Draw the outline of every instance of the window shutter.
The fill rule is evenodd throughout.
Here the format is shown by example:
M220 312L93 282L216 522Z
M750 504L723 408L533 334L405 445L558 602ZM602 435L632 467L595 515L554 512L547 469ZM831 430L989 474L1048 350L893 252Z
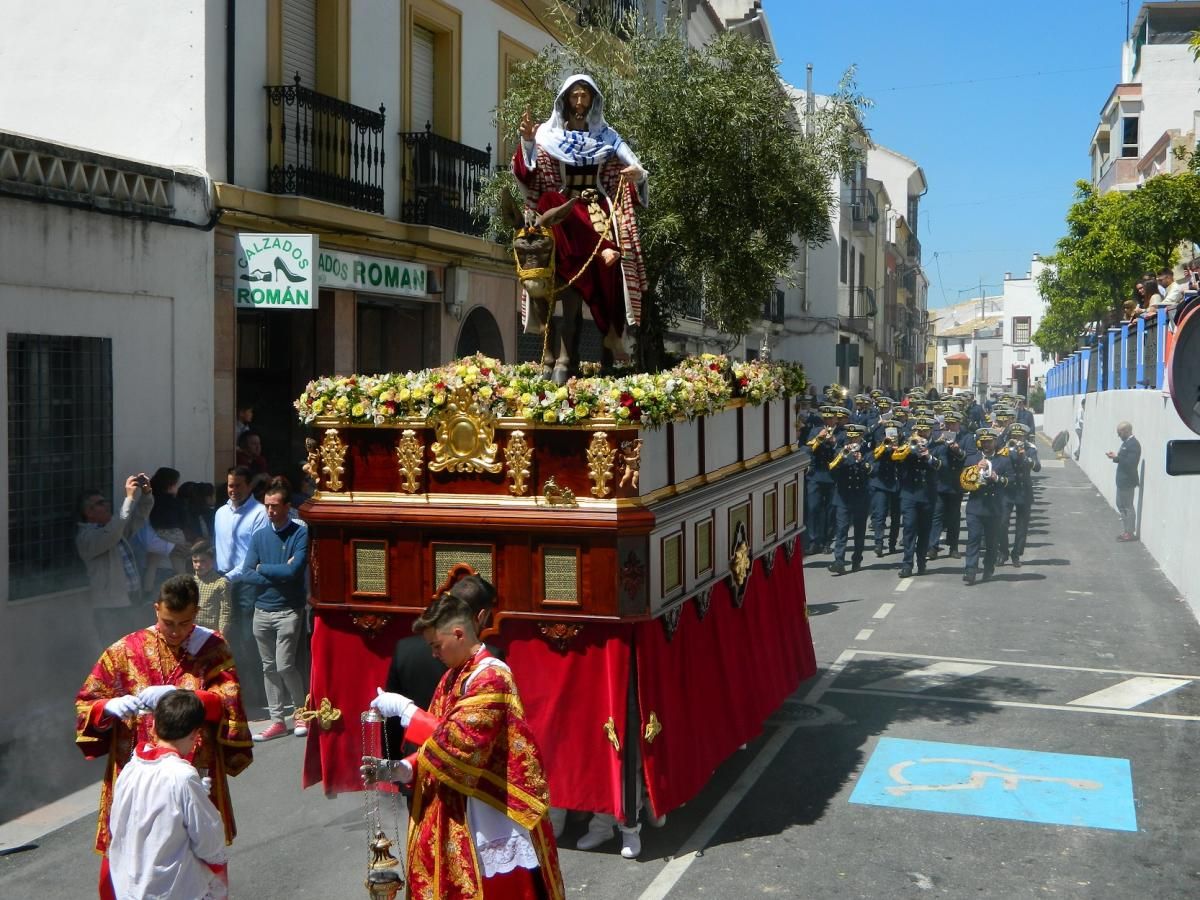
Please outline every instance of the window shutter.
M412 107L411 126L413 131L423 131L428 123L434 123L434 34L427 29L415 25L412 33L411 87Z
M302 86L316 90L316 0L284 0L282 11L282 66L283 84L290 85L298 71Z

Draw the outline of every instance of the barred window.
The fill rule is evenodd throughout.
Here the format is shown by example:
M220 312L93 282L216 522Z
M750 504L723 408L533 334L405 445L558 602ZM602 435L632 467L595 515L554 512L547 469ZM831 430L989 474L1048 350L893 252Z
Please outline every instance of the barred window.
M113 483L112 339L11 333L7 336L9 540L9 599L15 600L85 585L86 573L73 545L78 519L77 499L82 490L95 489L110 497Z

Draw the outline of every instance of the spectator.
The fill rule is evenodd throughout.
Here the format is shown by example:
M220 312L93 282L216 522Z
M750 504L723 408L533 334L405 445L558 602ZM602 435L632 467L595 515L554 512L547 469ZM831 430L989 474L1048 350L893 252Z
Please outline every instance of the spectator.
M228 471L226 482L228 502L216 511L213 530L216 549L217 568L232 585L233 615L230 627L230 643L241 670L247 672L257 671L260 665L252 630L252 622L256 592L253 585L242 583L243 568L252 535L268 523L264 507L251 495L249 470L235 466ZM249 687L258 683L255 679L247 683L247 695L252 696L257 706L262 690Z
M125 497L118 517L114 518L111 502L98 490L85 490L80 497L76 549L86 568L94 625L102 645L106 646L134 626L132 614L141 592L141 578L131 540L141 528L154 505L154 498L148 477L142 473L129 476L125 482Z
M261 436L256 432L248 430L239 435L237 446L236 466L248 468L252 477L269 473L269 466L262 452Z
M239 405L237 412L237 421L235 431L235 444L240 447L240 439L244 433L251 430L254 416L254 409L252 405Z
M1136 541L1136 510L1134 504L1134 493L1139 483L1138 467L1141 454L1140 443L1133 436L1132 426L1128 421L1117 424L1117 434L1121 441L1121 446L1117 452L1109 451L1105 455L1117 465L1116 476L1116 505L1121 518L1123 531L1116 539L1121 542Z
M200 539L191 548L191 558L195 579L199 593L199 607L196 619L197 625L215 630L223 635L228 632L232 616L233 604L231 587L227 579L216 571L215 562L215 549L210 541Z
M181 473L171 467L160 467L150 479L151 488L156 500L149 516L149 522L157 537L171 548L164 553L159 552L159 547L147 547L143 587L147 593L153 593L161 582L157 577L157 570L161 568L168 569L170 574L183 574L186 570L185 555L190 545L186 538L183 528L184 521L182 507L177 495Z
M1157 283L1163 296L1163 302L1171 306L1177 305L1183 299L1183 286L1176 282L1172 268L1163 268L1158 275Z
M110 819L111 835L110 856L113 887L117 897L181 896L205 898L226 897L228 883L225 832L220 814L208 795L211 779L203 779L189 761L200 740L206 717L205 703L191 690L176 690L163 697L155 708L155 741L137 746L133 757L117 779Z
M305 699L304 683L297 665L298 653L304 630L304 611L307 599L306 581L308 548L307 525L291 518L291 487L284 478L278 478L266 490L265 505L269 526L256 531L251 539L244 563L243 581L256 589L253 618L253 631L262 663L270 725L253 738L258 741L266 741L286 735L283 693L286 689L295 709L302 707ZM307 736L308 728L301 722L294 722L294 734L299 737Z

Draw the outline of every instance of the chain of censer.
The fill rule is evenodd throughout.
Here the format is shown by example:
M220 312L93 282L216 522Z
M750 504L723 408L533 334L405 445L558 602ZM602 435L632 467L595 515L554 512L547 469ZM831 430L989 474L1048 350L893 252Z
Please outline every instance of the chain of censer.
M375 790L364 790L364 813L367 826L368 874L371 870L371 864L374 858L372 847L376 831L381 830L380 814L378 797L379 793L378 782ZM380 734L380 758L385 760L390 758L387 733L386 718L381 715L379 724ZM399 823L399 790L394 790L392 801L394 817L395 837L398 854L402 839ZM366 736L366 720L360 718L361 744L365 755L368 748Z
M626 178L623 174L620 179L617 193L612 202L612 213L606 219L605 226L588 258L575 275L560 289L557 285L555 276L556 272L555 253L551 253L549 266L523 270L516 256L515 247L513 252L519 278L545 278L548 283L549 296L547 313L543 331L542 361L546 360L549 348L550 328L557 302L557 295L573 286L594 261L603 244L610 236L613 220L617 214L628 183ZM553 232L546 228L552 244L554 243Z

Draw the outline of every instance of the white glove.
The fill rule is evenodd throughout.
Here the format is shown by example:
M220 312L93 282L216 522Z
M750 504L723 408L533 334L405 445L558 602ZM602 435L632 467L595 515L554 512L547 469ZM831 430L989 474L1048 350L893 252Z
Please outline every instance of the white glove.
M412 766L405 760L391 760L368 756L363 756L360 772L364 785L370 786L378 782L405 783L411 782L413 778Z
M205 793L211 793L212 789L212 777L206 776L201 778L201 782L203 786Z
M124 719L137 713L140 708L139 698L134 695L124 695L108 699L104 705L104 713L118 719Z
M153 711L163 696L176 690L175 686L169 685L157 685L144 688L137 694L137 699L142 708Z
M414 702L401 694L385 692L381 688L377 688L377 697L371 701L370 706L378 711L383 715L389 717L394 716L400 718L402 727L407 728L417 708Z

